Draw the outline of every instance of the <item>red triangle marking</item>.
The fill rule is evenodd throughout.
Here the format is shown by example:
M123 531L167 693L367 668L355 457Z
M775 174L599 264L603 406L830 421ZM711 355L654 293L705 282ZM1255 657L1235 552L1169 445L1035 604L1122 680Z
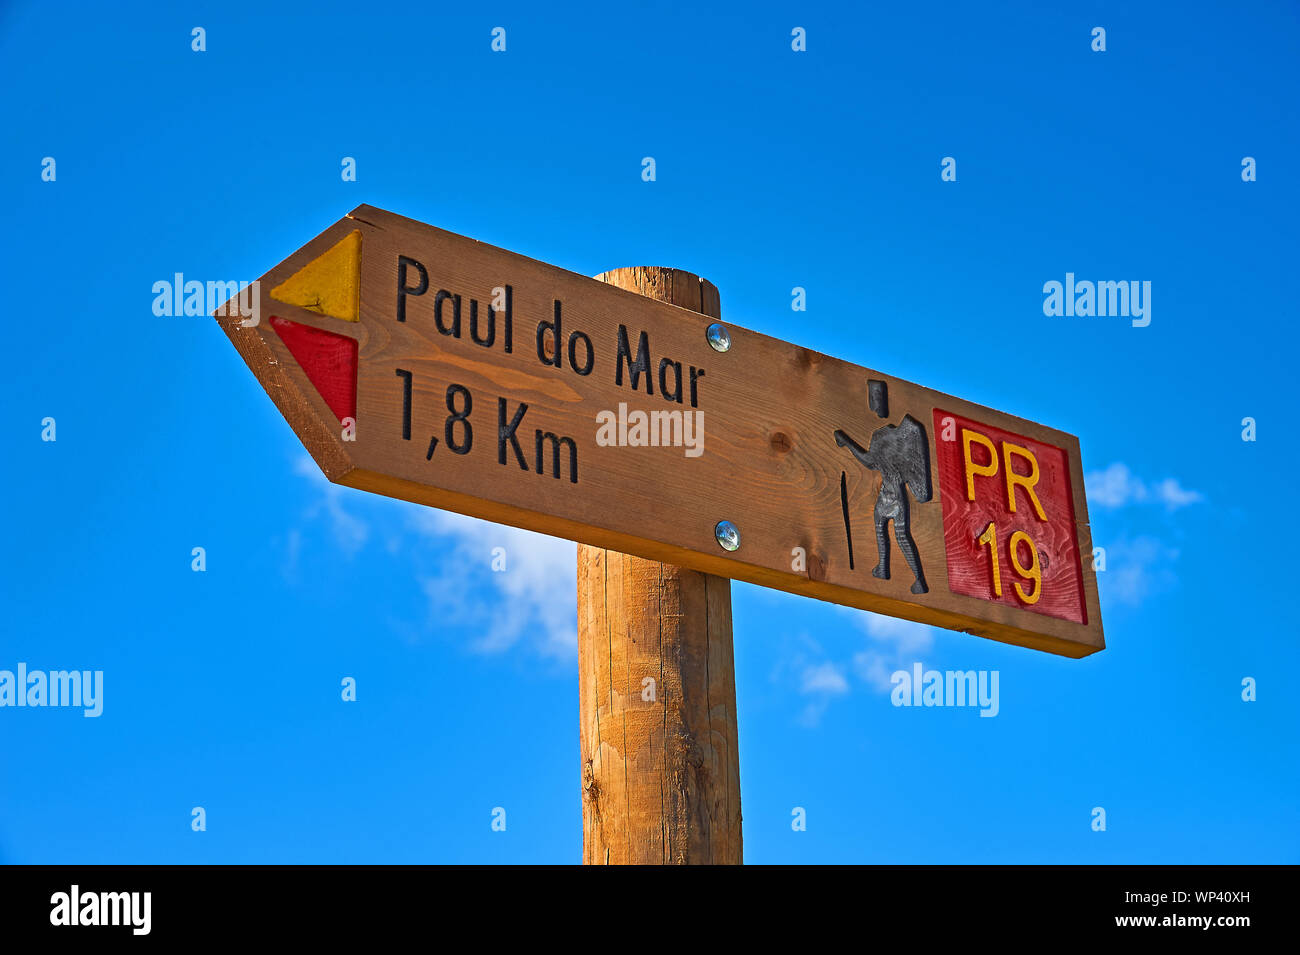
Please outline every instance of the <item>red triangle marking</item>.
M346 417L356 418L357 342L352 338L273 316L270 321L272 327L323 399L341 422Z

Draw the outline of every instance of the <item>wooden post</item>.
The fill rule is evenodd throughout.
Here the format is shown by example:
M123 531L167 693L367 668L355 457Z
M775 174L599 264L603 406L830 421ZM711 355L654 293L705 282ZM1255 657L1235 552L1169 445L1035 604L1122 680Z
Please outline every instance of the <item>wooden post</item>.
M584 864L741 864L742 844L730 580L579 543L577 581ZM606 271L598 280L719 319L720 306L717 288L689 272L667 268L637 267Z

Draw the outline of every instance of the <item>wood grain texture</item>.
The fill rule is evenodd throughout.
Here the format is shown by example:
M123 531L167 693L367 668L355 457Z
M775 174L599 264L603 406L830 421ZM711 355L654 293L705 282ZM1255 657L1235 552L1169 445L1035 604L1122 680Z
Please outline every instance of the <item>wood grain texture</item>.
M583 860L588 864L739 864L742 860L739 773L729 579L583 544L578 547L578 647L584 838ZM677 305L718 315L717 289L687 272L661 268L633 268L604 273L600 279Z
M1104 648L1078 440L1071 435L727 323L733 345L725 354L708 347L705 315L649 297L676 297L680 273L647 274L629 291L363 205L261 278L261 326L241 328L236 314L218 314L222 327L328 477L335 482L718 575L1078 658ZM911 577L895 544L890 579L875 578L872 510L882 480L835 443L838 428L862 442L880 423L868 405L868 380L887 383L889 424L910 416L927 425L931 467L937 459L931 415L936 408L1062 449L1068 462L1086 624L954 591L949 586L940 492L910 505L911 532L925 572L928 593L910 593ZM271 314L356 338L359 350L355 441L343 441L337 420L268 325ZM344 322L268 298L267 292L357 230L361 233L359 322ZM622 404L633 410L700 410L706 427L703 454L688 458L681 447L606 447L597 442L597 415ZM658 375L661 358L698 370L698 408L664 400ZM472 395L473 446L459 455L448 442L448 390L453 384ZM616 384L618 331L622 327L635 351L640 332L647 334L653 395L643 374L636 390L626 369ZM571 482L566 450L561 477L554 478L549 442L537 455L536 432L572 438L578 466L577 482ZM560 368L537 357L538 324L554 319L557 299L561 304ZM498 448L500 399L511 413L527 403L518 448ZM510 328L498 303L491 347L471 341L471 308L482 340L490 327L487 308L510 285ZM427 292L399 295L402 260L416 260L427 273ZM568 338L575 331L589 338L593 357L586 376L571 367ZM727 553L715 542L714 527L722 518L735 522L743 536L740 550ZM842 473L858 559L850 567L841 494ZM401 369L411 375L411 439L405 440ZM688 285L683 293L706 306L716 302L716 288ZM461 297L459 335L447 334L454 314L454 296ZM406 287L418 288L414 269L408 266ZM791 560L795 547L807 554L802 566Z

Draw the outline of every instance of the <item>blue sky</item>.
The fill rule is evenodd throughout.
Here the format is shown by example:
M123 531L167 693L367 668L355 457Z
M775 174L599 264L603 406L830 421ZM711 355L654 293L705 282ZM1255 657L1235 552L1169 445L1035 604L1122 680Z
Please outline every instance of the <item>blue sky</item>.
M1080 435L1095 539L1108 553L1100 584L1108 649L1078 662L739 584L733 590L745 848L747 862L1300 862L1296 799L1300 687L1286 501L1294 486L1295 102L1300 15L1293 4L1077 4L1066 14L1036 4L887 6L782 4L575 7L348 4L38 5L0 7L5 285L11 355L1 380L10 507L4 526L0 668L104 670L104 715L89 720L73 709L0 708L0 862L578 862L581 854L573 545L328 485L212 319L153 316L151 284L179 272L198 279L254 279L362 201L589 275L625 264L676 265L713 280L727 320ZM928 668L998 670L1001 710L892 707L883 674L919 661ZM1152 322L1044 316L1042 285L1066 275L1152 282ZM492 547L507 547L510 572L491 573ZM506 597L530 613L508 619L493 609ZM342 677L357 679L357 703L340 701ZM807 312L790 310L792 287L807 288ZM506 53L489 50L494 26L507 28ZM191 572L192 547L206 548L207 572ZM944 156L957 159L957 182L940 181ZM357 159L357 182L341 181L343 156ZM793 27L807 29L807 52L790 50ZM190 830L193 806L206 808L207 831ZM642 157L656 158L657 181L641 181ZM1107 29L1105 53L1090 49L1092 27ZM1257 159L1258 181L1242 182L1245 156ZM792 808L807 810L807 831L791 830ZM1093 807L1106 808L1107 831L1091 830ZM56 418L57 441L41 441L43 418ZM489 827L495 806L507 809L506 832ZM191 50L193 27L206 29L206 52ZM43 157L56 159L56 181L41 181ZM1242 441L1244 417L1257 419L1257 441Z

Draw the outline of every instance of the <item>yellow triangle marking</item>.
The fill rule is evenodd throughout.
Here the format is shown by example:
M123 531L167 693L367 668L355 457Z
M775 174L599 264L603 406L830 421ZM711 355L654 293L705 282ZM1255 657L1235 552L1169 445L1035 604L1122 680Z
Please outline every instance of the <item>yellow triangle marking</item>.
M272 289L270 295L274 300L304 308L315 313L351 322L359 321L359 274L361 243L361 232L355 229L327 251L307 264L286 280Z

